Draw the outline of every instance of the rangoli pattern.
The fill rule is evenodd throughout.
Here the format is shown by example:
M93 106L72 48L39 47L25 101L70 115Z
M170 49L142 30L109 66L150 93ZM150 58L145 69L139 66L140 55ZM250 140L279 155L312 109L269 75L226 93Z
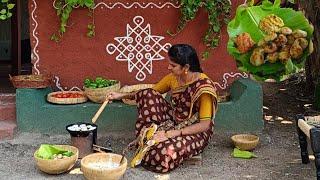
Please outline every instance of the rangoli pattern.
M131 72L137 69L136 78L139 81L143 81L147 77L147 73L152 74L152 61L159 60L163 60L164 58L160 53L164 51L166 53L171 46L170 42L163 45L159 42L165 38L163 36L151 35L150 23L143 27L144 19L142 16L135 16L133 19L134 27L127 24L126 35L121 37L116 37L113 39L117 42L115 44L109 43L106 48L107 52L110 54L119 53L116 57L117 61L128 61L128 71Z

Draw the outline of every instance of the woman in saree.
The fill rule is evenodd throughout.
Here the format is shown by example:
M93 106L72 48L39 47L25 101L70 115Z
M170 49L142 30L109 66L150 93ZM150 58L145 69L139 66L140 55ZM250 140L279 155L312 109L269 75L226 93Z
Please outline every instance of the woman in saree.
M110 100L126 98L135 98L137 103L138 117L135 127L135 133L137 137L147 128L154 124L159 127L152 138L157 143L149 148L141 159L141 165L151 171L163 173L171 171L180 165L185 160L201 153L207 145L213 133L214 118L217 108L217 97L214 85L207 75L202 72L197 54L194 48L189 45L183 44L172 45L168 52L169 59L168 70L172 72L167 75L156 84L153 88L141 90L133 93L124 93L112 92L107 95ZM171 102L169 102L160 95L167 92L171 92Z

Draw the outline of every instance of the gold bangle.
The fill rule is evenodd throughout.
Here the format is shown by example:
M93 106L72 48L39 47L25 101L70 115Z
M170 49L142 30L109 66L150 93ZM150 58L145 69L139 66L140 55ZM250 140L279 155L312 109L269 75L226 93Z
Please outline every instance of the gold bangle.
M165 137L167 138L171 138L169 137L167 132L169 131L165 130Z

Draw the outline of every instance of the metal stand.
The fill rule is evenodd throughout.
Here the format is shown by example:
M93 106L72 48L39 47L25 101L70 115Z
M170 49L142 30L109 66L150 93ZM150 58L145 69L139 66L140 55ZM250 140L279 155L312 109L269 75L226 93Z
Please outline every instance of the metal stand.
M315 161L316 171L317 180L320 180L320 127L312 127L310 130L310 137L311 147L313 151L315 157ZM297 130L299 138L299 142L301 150L301 153L302 163L306 164L310 162L307 147L308 146L307 139L308 136L302 131L298 124L299 119L305 120L304 116L299 114L299 115L296 116L296 120Z

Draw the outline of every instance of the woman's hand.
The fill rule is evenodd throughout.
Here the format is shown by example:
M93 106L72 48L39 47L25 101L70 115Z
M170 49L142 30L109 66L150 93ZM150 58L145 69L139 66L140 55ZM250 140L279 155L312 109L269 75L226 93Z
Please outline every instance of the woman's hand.
M154 140L157 142L162 142L168 140L168 136L167 138L166 135L165 131L158 131L154 134L153 139Z
M122 99L123 95L122 93L116 92L109 92L106 96L107 99L111 101L112 100L118 100Z
M155 141L160 142L168 140L170 138L176 137L182 135L181 132L181 130L170 130L168 131L161 131L155 132L157 133L153 136L153 140L157 140Z

